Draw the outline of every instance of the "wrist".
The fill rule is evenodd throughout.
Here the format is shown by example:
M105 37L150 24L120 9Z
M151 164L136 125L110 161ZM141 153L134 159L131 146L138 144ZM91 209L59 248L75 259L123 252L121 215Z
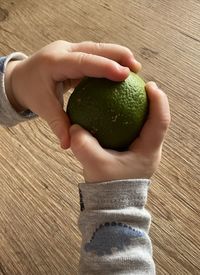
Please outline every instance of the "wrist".
M93 209L108 209L125 208L135 206L142 207L146 204L148 188L151 180L145 179L128 179L126 180L118 180L101 182L97 182L93 184L87 184L83 183L79 184L79 188L81 192L82 198L83 207L88 210Z
M16 96L16 85L19 80L17 74L18 67L19 65L22 61L20 60L16 60L14 61L10 61L7 65L5 75L5 88L8 99L13 108L18 112L21 112L25 110L26 108L21 105L18 100Z
M124 162L126 163L116 161L116 160L109 164L108 163L104 165L105 164L99 165L101 166L96 165L90 169L83 169L83 175L85 182L90 183L101 182L117 180L136 179L146 179L150 180L155 170L158 165L155 160L151 162L149 159L149 163L145 165L144 161L139 162L139 157L137 163L136 160L135 160Z

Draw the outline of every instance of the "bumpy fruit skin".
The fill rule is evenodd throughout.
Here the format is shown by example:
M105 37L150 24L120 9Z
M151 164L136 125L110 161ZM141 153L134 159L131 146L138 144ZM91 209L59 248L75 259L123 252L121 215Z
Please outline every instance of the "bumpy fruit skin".
M148 114L148 100L145 88L145 83L138 75L131 72L127 79L121 82L114 82L107 79L93 78L84 78L75 89L71 96L70 96L67 108L67 112L72 124L78 124L90 132L94 136L96 137L102 147L122 151L127 149L133 141L139 134Z

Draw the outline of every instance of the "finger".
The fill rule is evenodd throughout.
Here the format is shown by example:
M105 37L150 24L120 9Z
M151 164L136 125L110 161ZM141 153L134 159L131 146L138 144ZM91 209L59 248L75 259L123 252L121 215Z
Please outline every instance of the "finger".
M36 111L48 124L53 132L58 138L60 142L61 148L65 149L69 148L70 144L70 138L69 134L70 122L68 117L64 111L58 99L55 94L49 93L48 96L48 100L44 101L43 102L43 107L38 113L36 109Z
M90 170L93 165L94 167L94 163L97 163L104 158L106 154L105 150L101 147L96 139L84 129L78 125L74 125L70 127L71 144L71 148L73 152L76 157L82 164L86 170L88 166Z
M132 52L126 47L119 45L108 43L97 43L89 41L83 41L85 42L71 44L71 50L75 52L82 52L86 53L100 56L108 58L113 60L126 67L129 67L131 71L137 72L141 69L141 65L135 58Z
M165 136L170 123L170 110L167 95L161 90L160 90L154 82L150 82L146 84L146 90L148 95L149 101L149 114L146 122L141 132L139 137L136 141L131 147L134 150L137 145L137 149L144 151L146 153L153 153L158 150L159 150L162 145Z
M61 106L52 102L52 106L53 105L51 110L42 117L46 120L49 125L49 126L53 132L58 138L59 139L61 148L66 149L68 149L70 145L70 138L69 134L70 122L68 117L64 111L63 110ZM50 103L49 106L50 108Z
M57 85L55 95L56 93L56 96L58 99L62 107L64 103L63 95L64 93L64 82L59 82Z
M61 148L66 149L70 148L69 147L69 139L70 141L69 134L69 130L70 124L69 119L66 114L63 110L63 109L59 107L63 107L64 102L63 99L64 87L64 83L60 82L57 84L56 91L56 96L60 103L60 105L58 105L58 110L55 115L54 118L49 120L49 124L51 128L58 138L59 138L60 142ZM58 115L57 122L56 121L56 115Z
M86 76L103 78L107 78L114 81L121 81L128 77L130 72L129 68L121 66L121 65L114 61L104 57L85 53L79 52L71 52L73 53L66 54L66 56L61 58L58 62L56 67L54 71L54 80L58 81L62 81L68 78L71 79L78 79Z
M68 117L64 111L63 112L62 108L55 108L55 110L49 114L48 115L45 120L46 120L49 125L51 129L58 138L59 139L61 148L66 149L68 149L70 145L70 139L69 134L70 122Z

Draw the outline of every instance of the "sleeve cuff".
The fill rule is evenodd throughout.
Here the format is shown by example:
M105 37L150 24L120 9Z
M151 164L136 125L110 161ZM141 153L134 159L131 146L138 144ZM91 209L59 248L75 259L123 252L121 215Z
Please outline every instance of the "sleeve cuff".
M145 206L147 199L148 187L151 181L147 179L128 179L126 180L118 180L106 182L98 183L87 183L89 184L83 183L79 184L81 204L81 208L87 210L91 210L116 209L120 209L130 207L134 207L134 206L143 208Z
M5 126L13 126L19 123L36 117L36 114L33 113L29 110L24 111L20 113L17 113L10 103L7 96L5 89L5 73L7 64L12 60L22 60L28 57L24 54L19 52L15 52L5 57L1 57L0 60L0 124L1 124Z

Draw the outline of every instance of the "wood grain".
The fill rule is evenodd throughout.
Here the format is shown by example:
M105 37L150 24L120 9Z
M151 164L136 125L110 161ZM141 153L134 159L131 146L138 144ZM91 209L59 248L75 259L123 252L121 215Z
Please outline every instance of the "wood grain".
M200 42L200 0L179 0L175 1L159 0L96 1L70 0L42 0L35 1L27 0L0 0L0 44L1 56L14 51L20 51L30 54L54 40L61 39L75 42L86 40L117 43L128 46L143 65L141 75L146 80L156 80L159 85L168 95L172 114L172 123L164 147L161 165L153 179L149 195L148 207L153 216L151 233L154 249L154 256L157 267L157 274L200 274L200 173L199 169L200 153ZM9 129L1 128L0 141L0 274L7 275L51 275L77 274L80 242L80 234L77 227L77 220L79 212L79 202L77 185L82 179L80 166L70 151L65 152L60 149L57 141L44 121L38 119Z

